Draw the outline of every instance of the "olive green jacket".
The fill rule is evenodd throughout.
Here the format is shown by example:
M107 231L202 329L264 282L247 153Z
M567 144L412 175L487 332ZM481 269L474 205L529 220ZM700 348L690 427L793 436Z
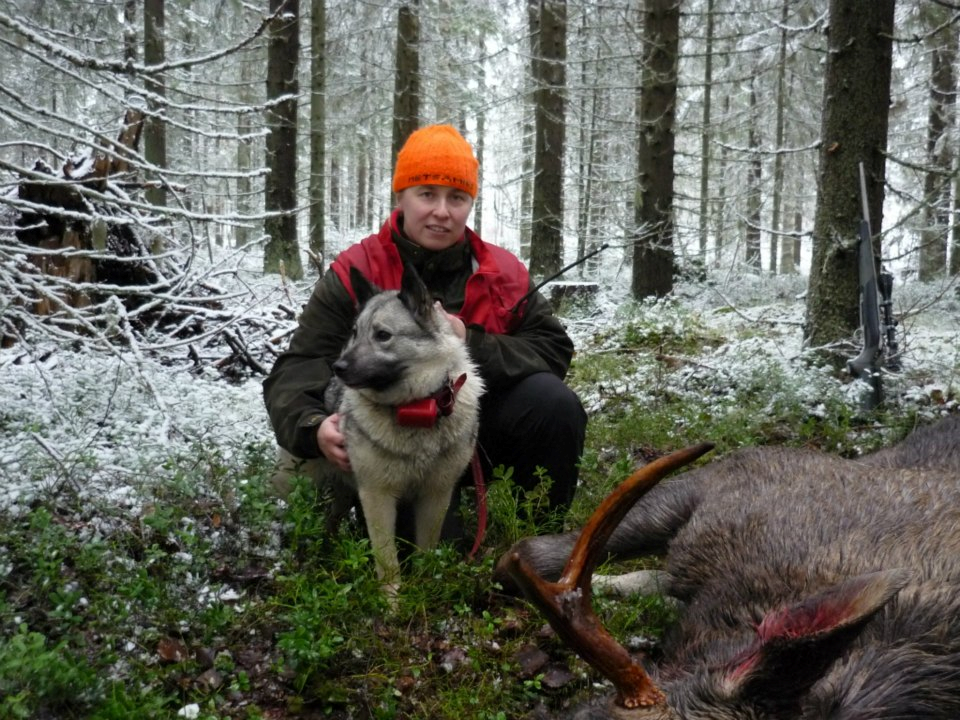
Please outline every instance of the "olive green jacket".
M357 311L348 292L334 272L327 272L317 283L302 313L288 349L278 357L263 385L265 402L279 445L299 458L314 458L320 455L316 437L317 427L328 414L323 403L323 393L332 375L332 366L349 338ZM566 375L573 353L573 344L548 302L540 293L531 295L518 328L508 335L486 333L481 327L472 325L467 328L466 342L473 360L479 366L489 394L496 393L537 372L551 372L562 378ZM439 252L426 250L401 237L395 237L402 259L416 268L430 291L450 313L457 313L463 303L466 281L472 272L469 246L465 242Z

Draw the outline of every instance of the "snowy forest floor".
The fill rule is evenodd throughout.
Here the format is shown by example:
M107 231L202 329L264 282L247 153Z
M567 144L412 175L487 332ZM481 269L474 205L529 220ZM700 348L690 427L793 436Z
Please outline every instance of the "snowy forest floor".
M274 452L258 376L226 379L209 365L199 371L182 346L163 353L91 354L39 340L0 351L0 656L0 718L162 717L548 718L599 681L596 675L560 645L529 606L492 586L492 565L513 540L540 529L525 518L536 497L515 499L502 482L491 488L491 527L481 560L466 564L452 548L411 555L396 609L390 610L378 591L368 546L354 527L325 537L322 516L306 486L282 503L266 491ZM576 526L638 461L694 442L712 440L715 457L745 444L786 443L854 455L894 441L914 426L956 410L960 376L960 303L953 287L911 283L894 290L903 370L883 376L888 401L877 412L860 412L863 385L821 364L801 345L804 279L747 276L721 283L680 285L671 298L638 304L608 290L589 304L559 310L578 348L569 379L591 416L578 498L567 522ZM656 597L627 603L599 599L598 608L613 633L643 648L669 623L670 608ZM266 313L280 301L298 308L310 293L309 281L287 288L250 270L239 303Z

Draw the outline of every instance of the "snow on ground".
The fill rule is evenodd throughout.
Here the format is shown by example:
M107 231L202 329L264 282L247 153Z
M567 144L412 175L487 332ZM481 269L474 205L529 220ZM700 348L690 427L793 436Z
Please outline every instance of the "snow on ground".
M268 445L273 440L261 398L261 377L235 384L226 382L212 369L196 376L186 362L161 364L160 360L126 354L93 356L42 344L30 347L19 346L0 351L0 511L24 512L36 497L60 491L67 482L81 499L127 508L136 515L151 495L151 490L177 472L172 458L188 458L199 449L229 458L249 444ZM724 389L746 382L757 383L777 372L796 381L795 392L807 395L812 408L824 392L836 392L837 382L822 370L802 362L801 325L803 318L803 278L745 278L718 285L681 285L672 299L625 312L626 297L612 293L602 294L591 314L566 320L577 347L597 351L597 334L639 316L679 332L693 320L721 340L695 357L681 358L683 370L667 377L676 393L690 392L702 397L706 383L722 399ZM960 379L960 304L953 290L917 286L897 287L897 310L906 312L900 341L904 355L904 373L886 380L890 394L931 415L953 410ZM642 397L650 377L624 377L619 391ZM247 279L243 284L266 303L277 303L276 285L265 289ZM308 298L309 282L290 289L286 301L297 307ZM602 393L584 390L584 403L593 413L603 410ZM856 384L843 388L856 403Z
M199 378L185 369L169 368L149 359L136 364L131 357L92 357L65 351L53 352L47 359L30 361L17 348L0 353L0 394L6 399L0 417L4 433L0 437L0 508L25 509L38 493L53 492L70 477L79 496L128 506L136 512L145 496L143 488L163 476L163 465L172 457L196 447L218 448L227 458L245 443L268 442L271 434L261 398L260 382L257 378L237 385L220 380L213 371Z
M134 515L151 496L150 489L176 475L174 458L194 456L201 450L230 460L248 444L270 444L272 435L262 400L260 376L238 384L226 381L212 366L195 373L185 345L167 350L162 357L119 350L114 354L77 353L44 340L33 346L20 345L0 351L0 483L0 509L23 513L36 496L58 492L66 482L81 499L129 508ZM237 292L236 307L244 313L281 304L299 306L309 296L310 282L298 287L282 287L275 276L264 278L259 269L263 259L252 256L240 259L216 279L225 293Z

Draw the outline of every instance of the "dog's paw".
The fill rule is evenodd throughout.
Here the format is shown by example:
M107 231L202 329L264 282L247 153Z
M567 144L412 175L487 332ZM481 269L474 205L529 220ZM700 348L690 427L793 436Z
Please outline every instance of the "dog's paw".
M381 589L387 602L387 604L390 610L396 610L398 605L399 582L385 582L381 585Z

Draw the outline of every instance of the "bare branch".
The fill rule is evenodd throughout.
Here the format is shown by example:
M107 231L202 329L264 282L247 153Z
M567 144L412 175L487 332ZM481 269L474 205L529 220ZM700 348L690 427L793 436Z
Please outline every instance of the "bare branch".
M5 26L41 48L49 54L59 57L80 68L124 74L138 73L145 74L153 74L175 69L191 68L195 66L216 61L241 49L263 34L270 23L282 9L264 17L252 33L237 43L201 57L190 58L154 65L145 65L137 63L104 61L75 51L40 35L18 20L0 12L0 25Z

